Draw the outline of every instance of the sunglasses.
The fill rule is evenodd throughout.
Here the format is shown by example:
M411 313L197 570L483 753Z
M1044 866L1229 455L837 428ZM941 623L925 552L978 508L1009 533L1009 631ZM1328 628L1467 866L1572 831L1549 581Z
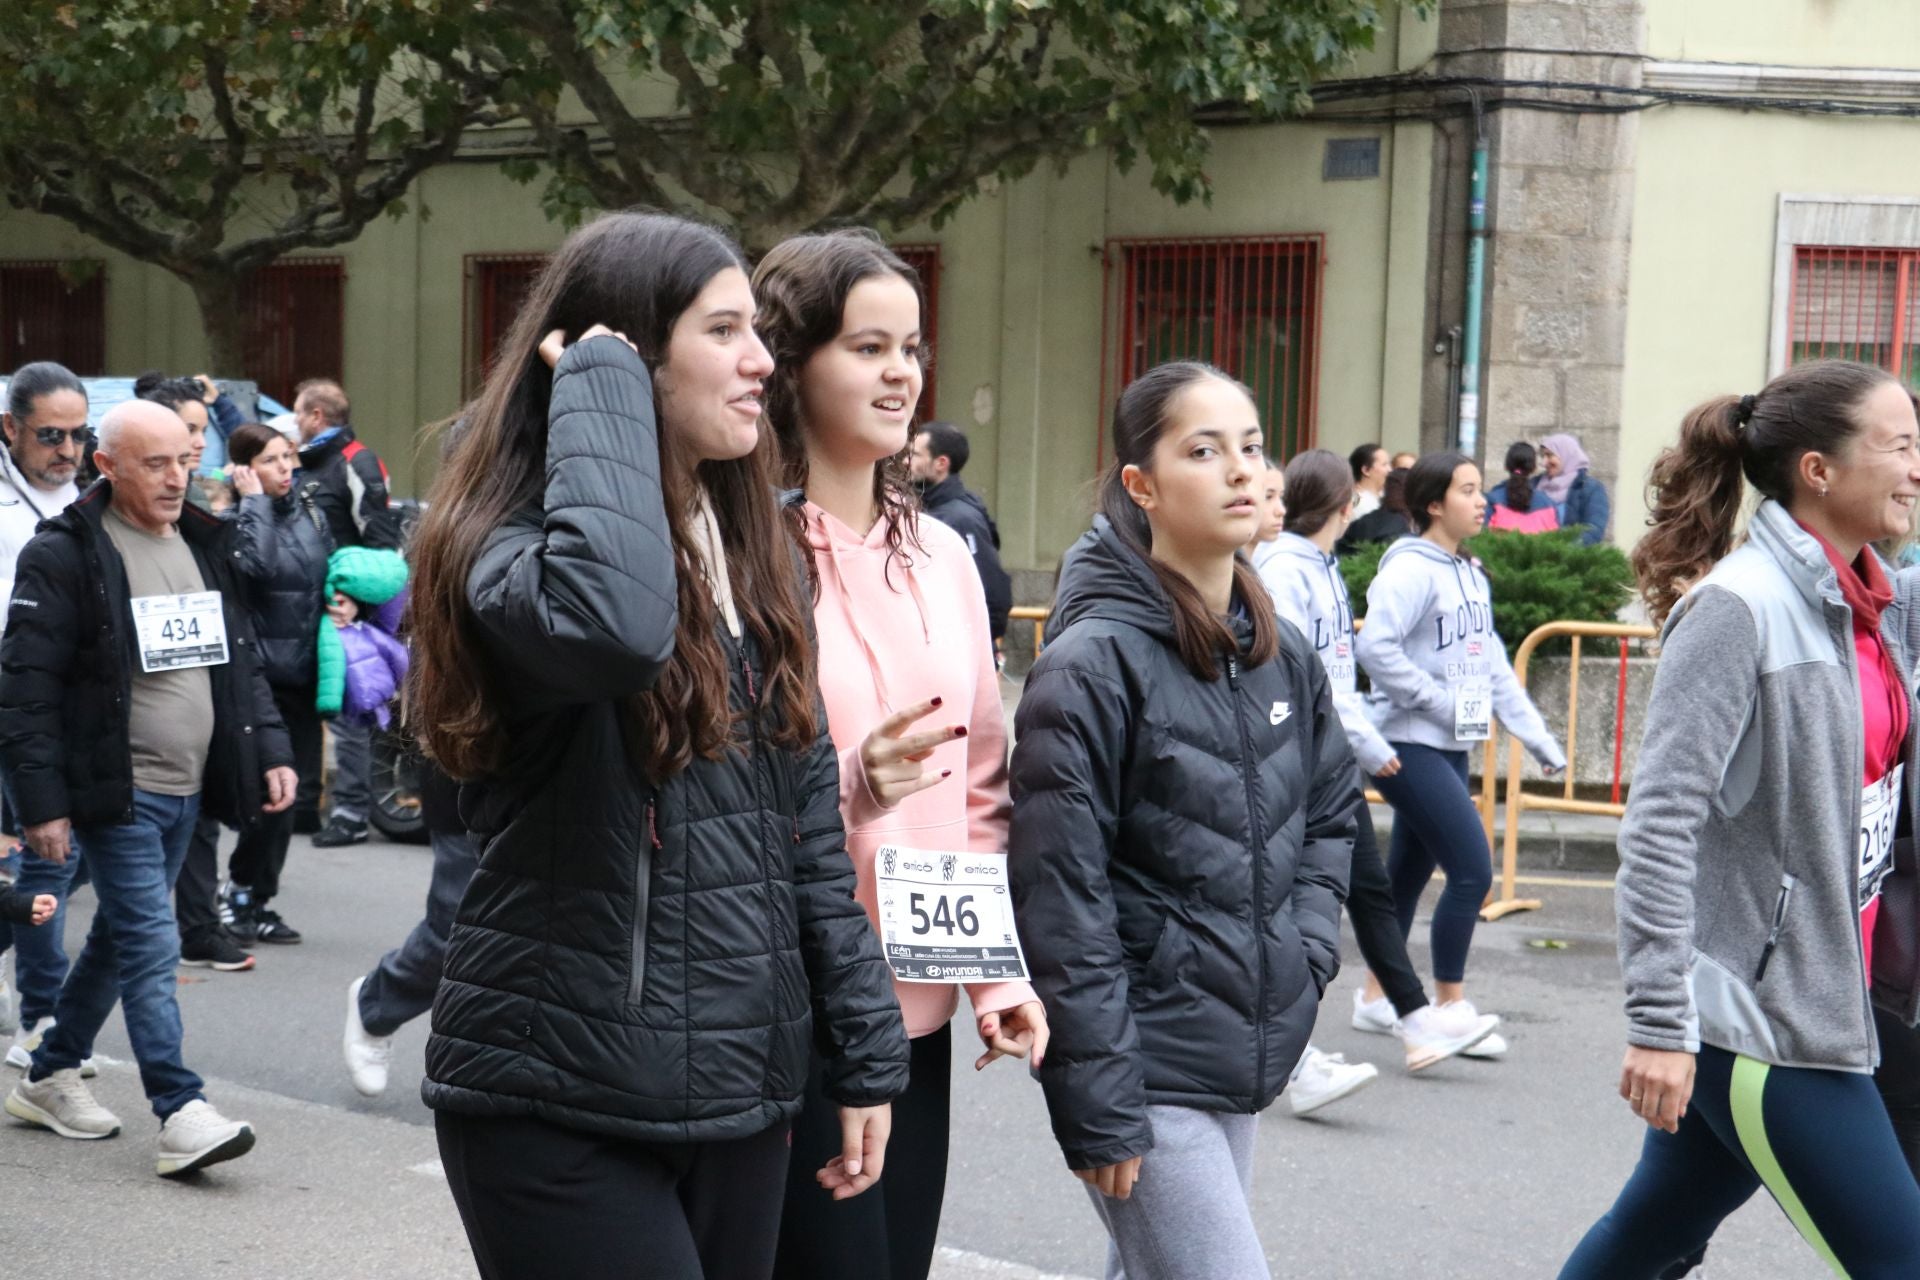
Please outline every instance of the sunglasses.
M43 447L58 448L71 439L76 446L84 448L93 440L93 433L89 427L66 429L54 427L33 428L34 439Z

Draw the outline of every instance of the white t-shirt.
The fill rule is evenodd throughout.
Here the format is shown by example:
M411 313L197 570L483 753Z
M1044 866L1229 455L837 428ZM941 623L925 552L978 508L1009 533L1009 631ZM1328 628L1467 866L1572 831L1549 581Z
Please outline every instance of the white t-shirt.
M78 497L79 489L71 482L51 493L36 488L22 475L9 453L0 447L0 612L11 598L18 556L32 537L41 521L61 513Z
M1362 489L1355 489L1355 496L1351 518L1356 520L1379 509L1381 505L1381 496L1368 490Z

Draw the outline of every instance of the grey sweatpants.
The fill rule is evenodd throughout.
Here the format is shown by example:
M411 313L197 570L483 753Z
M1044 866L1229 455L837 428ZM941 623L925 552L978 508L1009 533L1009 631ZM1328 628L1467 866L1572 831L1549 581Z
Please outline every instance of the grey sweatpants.
M1147 1110L1156 1146L1144 1158L1139 1177L1128 1200L1109 1199L1089 1184L1087 1189L1110 1237L1106 1280L1269 1280L1271 1275L1253 1223L1250 1202L1254 1145L1259 1116L1154 1105Z
M334 749L334 770L329 781L330 817L350 826L366 826L371 808L372 726L337 717L328 725Z

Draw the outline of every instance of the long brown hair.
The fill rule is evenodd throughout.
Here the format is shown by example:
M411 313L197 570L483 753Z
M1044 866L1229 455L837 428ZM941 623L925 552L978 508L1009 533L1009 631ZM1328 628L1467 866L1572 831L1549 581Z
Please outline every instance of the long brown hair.
M490 661L467 604L467 580L486 541L515 513L542 506L552 373L537 351L542 336L555 328L575 336L597 323L626 333L655 377L665 515L674 548L678 623L672 657L651 689L628 700L629 738L637 765L657 780L685 768L695 756L717 760L738 735L729 697L731 665L716 634L718 611L702 569L692 513L703 490L717 518L742 627L757 640L763 662L771 738L790 750L804 750L816 737L814 671L805 610L789 542L783 535L771 484L771 447L764 433L754 453L732 461L699 461L670 422L659 419L657 389L674 323L718 273L747 265L738 248L713 228L665 214L609 213L570 236L545 267L505 339L484 387L460 416L413 545L411 714L427 750L451 776L469 778L495 773L505 760L507 731L498 714L500 682L511 678Z
M1159 365L1138 377L1123 390L1115 406L1112 427L1114 458L1100 485L1099 506L1119 539L1146 562L1172 604L1176 647L1184 664L1197 679L1211 681L1219 677L1218 655L1237 652L1237 641L1230 627L1209 609L1194 585L1185 576L1152 556L1152 529L1145 512L1133 501L1121 477L1129 464L1151 474L1155 447L1172 423L1173 402L1188 387L1206 378L1219 379L1253 397L1245 386L1218 369L1204 363L1183 361ZM1257 574L1243 556L1236 555L1233 569L1234 591L1251 617L1255 638L1246 660L1249 667L1264 664L1277 654L1278 640L1274 606Z
M1648 482L1649 529L1633 550L1630 560L1653 623L1661 625L1685 591L1730 551L1744 495L1742 477L1765 497L1789 507L1794 497L1794 476L1801 458L1810 451L1831 455L1843 452L1860 429L1859 406L1882 384L1894 380L1886 370L1855 362L1831 360L1795 365L1752 396L1723 395L1702 403L1685 415L1677 444L1662 451L1653 465Z
M924 291L916 272L868 228L853 228L792 237L775 246L760 262L751 279L759 315L755 325L775 360L775 371L765 381L766 417L779 448L782 484L804 490L808 477L808 462L800 410L799 381L806 361L840 334L848 295L861 281L891 274L910 284L920 302L922 335L921 364L926 367ZM908 468L915 429L910 426L905 449L874 464L873 496L893 559L910 565L907 546L920 549L916 522L912 518L916 505Z

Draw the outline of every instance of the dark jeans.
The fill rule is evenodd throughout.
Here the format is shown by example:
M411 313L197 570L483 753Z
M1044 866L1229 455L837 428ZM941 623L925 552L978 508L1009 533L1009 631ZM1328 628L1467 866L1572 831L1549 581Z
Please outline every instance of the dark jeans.
M482 1280L764 1280L771 1271L789 1143L784 1125L738 1140L681 1144L636 1142L564 1127L529 1117L476 1117L441 1111L434 1116L441 1159Z
M1764 1185L1817 1255L1834 1270L1855 1280L1909 1280L1920 1272L1920 1187L1909 1172L1873 1082L1866 1075L1840 1071L1768 1066L1707 1045L1698 1056L1693 1096L1676 1135L1649 1128L1639 1163L1612 1208L1586 1235L1560 1273L1560 1280L1652 1280L1704 1246L1720 1223Z
M285 864L293 832L294 813L291 808L280 813L259 815L242 833L229 861L229 875L235 883L250 886L256 905L267 903L279 893L281 874ZM317 780L321 770L322 738L321 722L315 709L315 687L296 688L273 687L274 701L288 728L295 756L294 766L304 788L309 777Z
M794 1125L792 1158L787 1175L776 1275L782 1280L812 1280L816 1277L859 1277L863 1280L925 1280L933 1257L944 1196L948 1154L952 1051L951 1026L910 1041L910 1079L906 1092L892 1103L892 1126L882 1178L862 1195L836 1203L814 1176L842 1147L838 1107L823 1091L824 1070L816 1061L801 1113Z
M399 947L387 952L367 975L358 997L362 1024L371 1035L388 1036L430 1008L442 974L450 929L462 896L476 869L479 856L478 842L467 833L433 832L431 836L433 864L425 915Z
M182 1024L175 993L175 969L179 960L179 937L168 897L190 842L198 810L198 796L170 797L134 789L134 821L123 825L76 829L75 841L88 863L99 903L88 938L61 991L54 1013L56 1024L34 1055L30 1076L37 1081L58 1070L76 1068L93 1053L95 1038L119 1001L145 1090L155 1114L164 1120L188 1102L203 1097L201 1079L185 1067L182 1057Z
M1403 1019L1431 1002L1412 966L1388 876L1381 861L1371 814L1364 804L1360 807L1351 863L1349 896L1346 907L1363 960L1390 1000L1398 1016Z
M1403 937L1409 936L1420 899L1437 866L1445 870L1448 880L1433 913L1430 934L1433 972L1436 982L1461 983L1479 911L1491 884L1491 855L1481 817L1471 798L1466 751L1443 751L1415 743L1391 742L1403 766L1394 777L1373 779L1375 786L1393 808L1395 816L1387 865Z
M54 916L42 927L16 929L12 935L15 953L15 985L19 994L19 1025L29 1029L46 1017L51 1017L70 966L64 947L64 930L68 907L73 893L89 881L86 859L74 847L65 864L55 864L28 851L21 852L15 889L29 897L50 893L59 900Z

